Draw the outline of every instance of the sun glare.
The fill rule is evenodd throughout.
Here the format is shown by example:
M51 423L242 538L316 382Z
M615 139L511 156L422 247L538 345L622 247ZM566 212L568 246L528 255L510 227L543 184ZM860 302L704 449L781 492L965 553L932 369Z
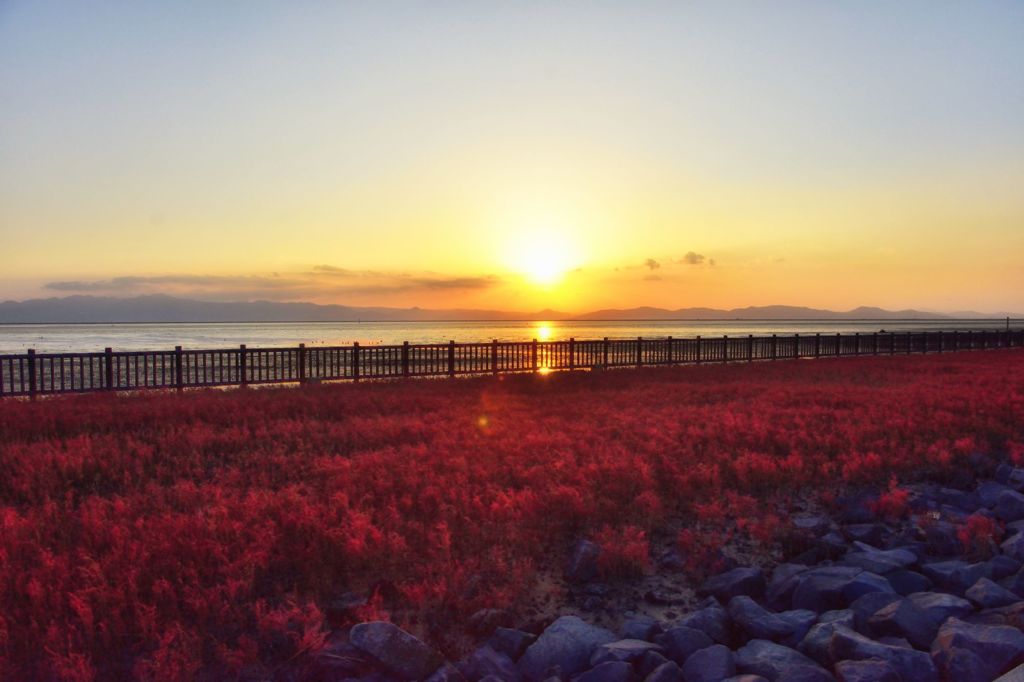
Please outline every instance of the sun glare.
M549 287L559 283L568 273L580 264L581 258L578 248L573 244L565 230L550 227L518 230L513 242L506 247L506 262L511 269L520 274L529 282L539 287Z
M543 322L538 324L535 329L536 338L540 341L547 341L551 339L553 334L553 331L550 323Z

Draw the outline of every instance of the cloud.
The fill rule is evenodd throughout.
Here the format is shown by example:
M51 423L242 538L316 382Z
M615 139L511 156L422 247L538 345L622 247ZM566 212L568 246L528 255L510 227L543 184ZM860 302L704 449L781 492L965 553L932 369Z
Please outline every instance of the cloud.
M661 265L658 261L652 258L647 258L644 263L645 267L652 271L659 269Z
M428 273L381 272L366 270L354 270L328 265L318 265L307 272L264 275L174 275L124 276L105 279L56 281L45 284L44 288L58 292L128 295L162 294L184 296L209 300L304 300L328 297L353 296L383 296L397 294L482 290L500 284L500 278L493 276L459 277Z

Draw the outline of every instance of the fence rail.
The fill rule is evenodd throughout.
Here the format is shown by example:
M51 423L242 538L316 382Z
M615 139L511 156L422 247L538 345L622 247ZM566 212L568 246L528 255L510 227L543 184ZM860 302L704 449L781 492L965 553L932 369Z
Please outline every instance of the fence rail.
M104 352L40 354L30 349L25 354L0 355L0 397L30 396L97 391L127 391L323 381L448 376L663 365L761 361L785 359L945 352L1024 347L1024 329L833 334L620 339L471 343L419 344L320 347L248 348L244 345L226 349L116 352L108 347Z

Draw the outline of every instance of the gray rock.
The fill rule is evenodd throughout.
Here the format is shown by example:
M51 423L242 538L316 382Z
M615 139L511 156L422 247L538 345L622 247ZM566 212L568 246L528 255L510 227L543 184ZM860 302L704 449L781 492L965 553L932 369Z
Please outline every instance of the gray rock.
M841 661L835 665L835 672L839 682L901 682L901 677L891 665L884 661L880 660L867 659L857 661L849 660Z
M456 667L449 663L445 663L426 679L425 682L466 682L466 678ZM326 679L330 680L337 679L345 679L340 677L338 678L326 676L318 679Z
M661 626L657 620L648 616L637 616L624 622L620 628L619 633L623 639L633 639L648 640L661 631Z
M1018 532L1003 541L1000 547L1003 553L1009 557L1018 561L1024 561L1024 532Z
M996 506L999 496L1004 492L1013 490L1009 486L993 481L986 481L979 484L976 491L982 506L992 508Z
M856 550L848 553L843 559L843 564L857 566L871 572L881 575L894 571L907 568L917 563L917 555L912 551L901 548L886 550L880 550L862 542L854 542Z
M996 679L994 682L1024 682L1024 663Z
M814 535L820 535L826 532L830 525L830 521L827 515L804 513L795 515L791 517L791 523L796 530Z
M575 682L631 682L634 678L632 667L626 662L609 661L596 666L575 678Z
M795 646L800 642L817 619L816 612L809 610L795 610L776 614L766 610L748 596L736 596L729 602L728 611L730 617L751 639L765 639L782 643L788 646Z
M488 676L493 676L505 682L516 682L521 679L514 662L508 655L496 651L489 646L486 645L477 649L458 665L459 669L466 678L473 680L478 680Z
M672 661L668 661L652 671L644 678L644 682L684 682L683 672L679 665Z
M969 601L952 595L935 592L923 592L908 595L907 599L912 602L919 608L926 612L928 616L937 626L950 617L963 617L973 612L974 608Z
M830 654L835 661L877 659L886 662L896 670L904 682L934 682L938 679L935 667L930 656L924 652L874 641L846 627L840 626L835 629L830 645Z
M522 655L530 644L536 640L536 636L530 633L508 628L498 627L490 638L487 643L491 648L510 657L512 660L518 660Z
M645 677L666 663L670 662L669 659L662 654L655 651L649 651L638 661L634 662L634 667L641 677Z
M852 610L847 609L827 612L820 617L818 622L809 631L797 648L802 653L814 660L825 668L831 668L834 662L831 658L828 649L834 629L838 625L843 625L852 628L854 624L854 615Z
M728 648L720 643L696 652L691 655L682 668L684 682L717 682L735 674L736 670L733 654Z
M862 595L872 592L894 592L891 585L883 577L863 570L857 567L843 566L829 566L812 569L799 576L799 583L793 594L792 605L793 609L809 609L818 612L843 608Z
M730 636L729 627L729 619L726 611L715 600L709 600L708 605L681 618L676 622L676 626L685 626L702 631L717 643L728 644Z
M868 618L867 624L870 631L878 637L887 636L904 638L917 649L928 650L938 629L938 624L933 621L927 612L922 609L909 599L902 599L881 608Z
M946 561L926 564L922 566L922 573L940 587L960 595L980 578L985 577L991 577L991 567L985 563L976 563L972 564L959 560Z
M709 647L714 643L710 637L702 631L686 626L675 626L656 638L656 642L663 647L667 657L682 666L691 655L697 651Z
M868 633L868 619L880 609L893 603L901 600L900 596L894 593L875 592L866 594L851 603L850 608L854 616L854 624L852 627L858 631L864 633Z
M766 603L774 610L784 610L789 607L794 592L799 581L798 576L808 570L808 566L803 564L785 563L777 566L772 573L771 578L767 585L765 596Z
M373 657L389 670L405 679L413 680L426 678L443 664L443 658L439 653L412 635L402 630L390 622L373 621L356 624L350 631L349 638L352 645Z
M992 579L997 581L1014 574L1020 570L1023 562L1010 556L1003 554L994 557L987 562L991 569Z
M766 640L754 639L736 652L735 661L737 669L742 673L760 675L773 682L777 680L791 680L801 676L813 675L816 669L825 675L822 679L829 680L833 677L811 659L795 650Z
M996 503L994 511L997 517L1008 522L1012 522L1024 519L1024 495L1014 490L1006 490L998 494L996 499Z
M1024 633L1013 627L969 624L956 618L951 618L942 625L932 646L932 657L937 667L946 679L953 679L964 682L981 682L993 679L1024 662Z
M1019 597L1007 589L986 578L982 578L966 591L965 597L982 609L1006 606L1019 601Z
M705 581L700 590L703 594L709 594L722 602L727 602L735 596L743 595L755 597L761 596L764 592L765 586L765 578L761 569L750 567L739 567L714 576Z
M905 597L911 593L924 591L930 589L933 583L929 578L917 572L908 570L898 570L886 574L886 579L897 593Z
M751 674L743 674L739 675L736 675L725 680L722 682L768 682L768 680L762 676Z
M1020 596L1024 597L1024 568L1013 575L1002 579L998 581L1001 586Z
M853 524L844 526L842 530L844 535L852 541L858 541L867 543L872 545L881 544L886 534L886 529L881 524L875 523L864 523L860 524Z
M632 639L624 639L599 646L591 656L590 665L594 667L608 661L619 661L632 662L640 659L649 651L655 651L659 653L663 653L662 647L656 644L642 640Z
M925 530L925 538L927 546L932 553L941 556L957 555L960 551L961 547L957 535L957 529L955 525L947 521L939 520L929 525Z
M544 630L542 634L527 649L517 664L518 670L527 680L534 681L546 679L548 670L555 666L559 666L563 674L569 676L581 671L586 667L594 650L600 646L616 640L614 634L607 630L589 624L574 616L562 616Z
M566 572L566 576L569 580L581 582L589 581L596 577L598 569L598 561L601 550L600 546L595 543L585 539L580 539L574 547Z

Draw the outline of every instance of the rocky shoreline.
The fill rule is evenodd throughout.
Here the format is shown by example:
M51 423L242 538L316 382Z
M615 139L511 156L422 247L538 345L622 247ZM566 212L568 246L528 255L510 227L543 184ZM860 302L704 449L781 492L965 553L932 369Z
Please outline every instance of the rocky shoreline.
M334 639L308 663L301 678L323 682L346 679L379 682L402 680L513 682L721 682L903 681L1010 682L1024 679L1024 469L1003 464L991 480L960 488L925 483L905 487L908 518L893 520L876 514L868 494L850 495L833 513L797 513L789 521L806 539L808 549L767 571L757 566L737 566L707 579L698 589L702 602L670 619L637 614L623 618L616 630L590 623L577 615L562 615L550 622L503 628L502 618L480 616L484 637L477 648L459 661L447 661L427 644L389 622L360 623ZM574 550L569 573L576 583L572 594L586 614L608 589L591 569L601 548L584 540Z

